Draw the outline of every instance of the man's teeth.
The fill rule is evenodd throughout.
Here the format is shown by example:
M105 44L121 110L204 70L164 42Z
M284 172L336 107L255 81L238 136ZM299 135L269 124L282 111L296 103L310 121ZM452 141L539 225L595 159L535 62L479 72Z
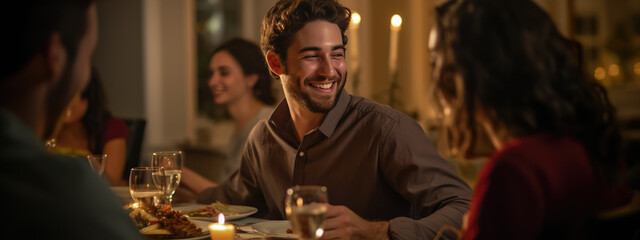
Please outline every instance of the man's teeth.
M330 89L333 83L326 83L322 84L310 84L314 87L324 89Z

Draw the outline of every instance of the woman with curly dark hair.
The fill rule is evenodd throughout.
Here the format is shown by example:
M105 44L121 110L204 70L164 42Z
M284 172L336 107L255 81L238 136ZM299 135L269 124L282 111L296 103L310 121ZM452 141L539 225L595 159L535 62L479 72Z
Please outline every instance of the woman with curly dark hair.
M107 162L104 170L104 174L112 186L128 186L128 180L124 176L125 172L126 152L127 127L123 120L113 116L107 108L106 99L99 74L95 68L94 68L87 86L72 99L62 117L63 124L56 139L56 148L54 152L70 155L85 157L92 154L107 154Z
M448 130L444 135L450 138L449 153L462 157L470 156L481 131L485 131L497 150L484 166L479 176L464 234L464 239L513 239L554 238L571 239L584 237L586 224L594 211L604 208L611 202L601 196L611 196L603 193L621 181L617 174L621 168L618 154L621 138L615 122L615 112L603 87L595 81L583 75L580 44L562 36L547 13L530 0L463 0L448 2L437 8L437 24L432 31L429 44L434 70L432 85L437 106L444 117Z

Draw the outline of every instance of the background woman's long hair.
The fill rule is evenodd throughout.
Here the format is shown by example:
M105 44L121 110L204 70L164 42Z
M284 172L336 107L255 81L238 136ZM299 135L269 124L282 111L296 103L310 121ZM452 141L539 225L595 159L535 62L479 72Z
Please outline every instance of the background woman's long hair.
M86 112L81 120L86 132L89 149L93 154L99 154L103 152L103 146L102 139L106 130L108 122L112 116L107 108L106 99L100 76L96 69L93 67L90 80L86 88L81 94L81 98L86 99L88 103Z
M447 109L453 117L449 129L451 137L450 146L452 153L462 156L470 156L479 132L475 118L477 107L484 109L493 126L512 137L521 137L543 132L570 136L582 143L599 173L612 181L612 172L618 168L621 139L614 110L603 87L593 79L586 77L582 69L581 48L578 43L562 36L547 13L530 0L468 0L448 2L437 9L437 23L438 43L435 50L445 57L438 67L434 80L435 93L451 106Z

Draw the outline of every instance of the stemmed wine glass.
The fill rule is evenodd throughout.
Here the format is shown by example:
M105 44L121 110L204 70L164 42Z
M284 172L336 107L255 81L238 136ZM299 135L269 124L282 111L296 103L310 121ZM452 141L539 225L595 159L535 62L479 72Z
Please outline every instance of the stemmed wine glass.
M310 240L318 239L323 236L324 230L323 225L327 208L326 204L328 201L327 190L325 186L296 186L287 190L287 196L285 202L285 211L295 233L299 239Z
M96 154L94 155L88 155L87 158L92 168L101 176L102 176L105 169L107 158L107 154Z
M158 173L160 170L159 168L147 167L135 167L131 169L129 181L129 188L131 195L135 202L141 206L146 205L153 206L164 203L164 194L161 188L157 185L155 183L153 175Z
M159 169L159 171L154 174L154 179L156 184L160 187L164 194L165 200L166 203L171 204L173 194L175 193L176 189L180 182L183 165L183 155L181 151L164 151L162 152L154 152L152 156L151 166Z

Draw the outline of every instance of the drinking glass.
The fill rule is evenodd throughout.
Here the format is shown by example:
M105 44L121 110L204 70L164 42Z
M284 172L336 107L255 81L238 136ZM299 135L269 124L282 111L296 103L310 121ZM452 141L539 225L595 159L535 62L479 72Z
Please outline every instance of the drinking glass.
M131 169L129 181L129 189L132 197L135 202L140 206L149 205L153 206L164 203L164 194L159 186L155 184L153 175L161 171L159 168L147 167L135 167Z
M324 234L323 224L327 208L326 204L328 201L327 190L325 186L296 186L287 190L287 196L285 202L285 211L292 226L293 232L297 235L299 239L310 240L319 239Z
M151 166L159 169L159 171L154 174L154 178L155 182L160 188L164 192L165 201L170 205L172 201L172 197L176 190L176 189L180 182L183 165L183 155L181 151L165 151L163 152L154 152L152 156Z
M95 155L88 155L87 158L92 168L101 176L102 176L105 169L107 158L107 154L97 154Z

